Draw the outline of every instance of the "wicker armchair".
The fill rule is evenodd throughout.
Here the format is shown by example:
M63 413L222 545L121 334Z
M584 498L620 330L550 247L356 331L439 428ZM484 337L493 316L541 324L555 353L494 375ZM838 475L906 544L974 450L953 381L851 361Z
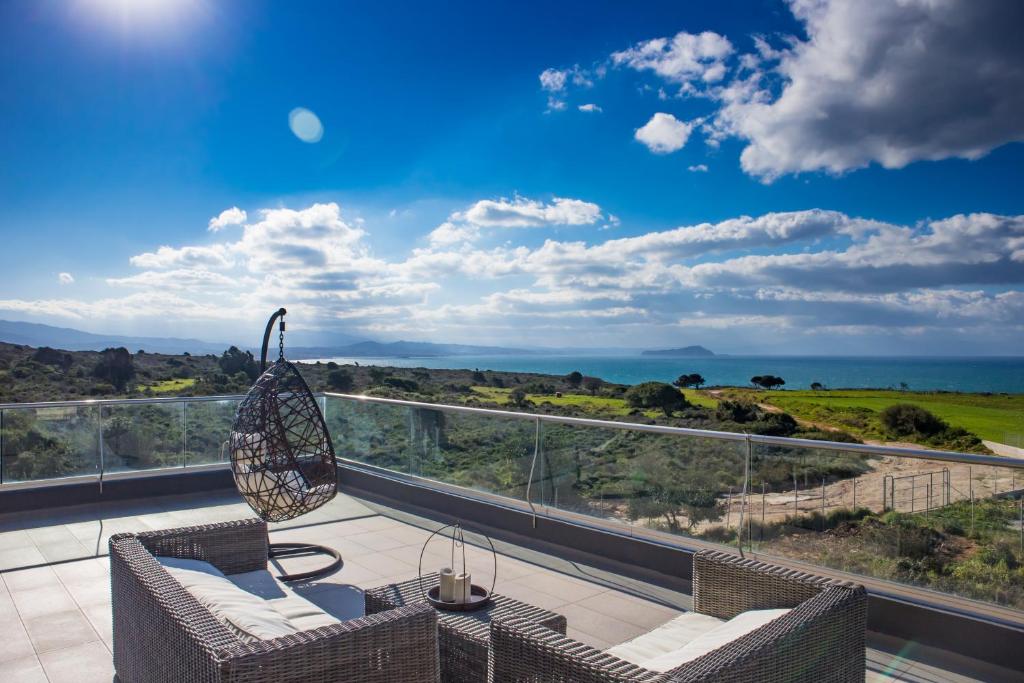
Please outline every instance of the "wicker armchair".
M347 681L382 683L394 681L437 682L439 678L436 614L425 603L269 640L246 643L235 636L168 573L153 555L205 560L227 574L267 569L268 541L266 523L256 519L135 534L118 534L110 538L113 627L113 660L118 679L124 683Z
M717 551L700 551L694 555L694 611L727 620L747 610L793 608L787 614L709 653L665 673L651 672L534 624L516 621L493 622L491 628L490 675L493 683L569 683L649 681L653 682L848 683L865 680L865 639L867 600L864 587L768 565Z

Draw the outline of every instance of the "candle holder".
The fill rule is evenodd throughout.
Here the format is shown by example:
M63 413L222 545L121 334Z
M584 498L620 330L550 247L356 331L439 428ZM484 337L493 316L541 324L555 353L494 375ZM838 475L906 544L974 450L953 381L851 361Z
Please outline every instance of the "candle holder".
M493 564L492 582L490 588L472 583L471 573L467 571L464 536L467 529L461 522L456 522L435 530L427 539L422 548L419 559L418 572L420 591L426 601L437 609L452 611L470 611L482 608L490 603L496 582L497 556L493 543L487 535L470 528L468 530L481 536L486 540L492 552ZM448 537L448 529L451 537L450 552L451 564L439 573L439 584L424 591L423 574L423 557L428 546L435 536ZM455 572L457 557L461 557L461 572Z

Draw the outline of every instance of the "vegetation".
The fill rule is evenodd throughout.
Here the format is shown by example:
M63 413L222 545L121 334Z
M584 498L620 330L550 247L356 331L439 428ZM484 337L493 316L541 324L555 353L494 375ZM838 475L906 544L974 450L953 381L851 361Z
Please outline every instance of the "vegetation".
M683 409L689 405L681 392L671 385L659 382L646 382L631 387L626 391L625 396L627 402L632 408L651 409L659 409L663 411L666 417L670 417L673 413Z
M529 484L533 502L724 542L737 542L735 499L744 486L746 451L743 443L624 430L543 423L538 433L535 421L338 400L330 402L326 417L339 454L359 461L523 499ZM704 429L856 442L858 436L923 442L973 438L936 406L971 405L980 410L1022 409L1019 398L893 392L878 406L837 407L831 399L873 402L881 392L785 391L726 388L699 389L703 382L682 375L674 386L654 381L629 388L575 372L563 377L484 370L433 370L308 363L301 370L313 391L335 391L448 403ZM1019 530L1012 528L1017 500L980 497L972 511L963 500L920 514L844 508L748 521L752 534L746 540L768 552L1002 603L1024 606ZM96 472L99 463L97 428L102 432L106 468L135 469L217 461L236 406L232 401L180 403L4 410L3 473L5 481ZM69 352L0 344L0 402L19 402L96 397L235 394L248 390L257 365L250 352L232 348L219 355L195 356L108 352ZM848 486L852 477L881 476L878 462L861 456L760 444L750 470L755 489L792 499L810 489ZM844 431L828 430L850 414L861 416ZM530 478L536 444L541 456Z
M913 434L901 439L936 448L969 452L989 452L979 440L986 439L1002 443L1019 444L1024 438L1024 394L976 394L947 392L919 392L888 390L850 389L818 391L812 390L762 391L740 388L714 389L714 397L748 401L775 407L805 422L841 429L862 439L888 441L894 436L882 423L881 412L894 404L909 404L923 408L948 424L953 429L960 428L969 434L950 433L951 440L945 440L942 434L922 438Z
M764 389L771 390L781 386L785 385L785 381L780 377L769 375L759 375L751 378L751 383L757 386L763 387Z

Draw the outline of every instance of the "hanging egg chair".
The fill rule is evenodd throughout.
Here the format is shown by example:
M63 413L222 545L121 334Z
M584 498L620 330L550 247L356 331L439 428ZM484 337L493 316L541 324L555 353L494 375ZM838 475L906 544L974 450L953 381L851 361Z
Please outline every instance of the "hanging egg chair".
M295 365L284 358L285 311L282 307L268 321L264 337L261 358L262 373L240 404L232 426L229 444L234 480L240 494L260 519L269 522L287 521L317 509L332 500L337 493L337 474L335 453L323 416L316 399ZM281 580L297 580L325 574L341 566L341 558L333 549L311 544L270 544L270 557L278 558L325 554L335 559L330 565L314 571L280 576ZM279 358L267 369L267 354L269 339L274 323L279 318Z

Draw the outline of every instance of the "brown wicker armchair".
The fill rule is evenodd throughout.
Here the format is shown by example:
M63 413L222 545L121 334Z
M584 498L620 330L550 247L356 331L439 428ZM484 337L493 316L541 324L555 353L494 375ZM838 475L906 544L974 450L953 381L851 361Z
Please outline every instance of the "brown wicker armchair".
M829 580L716 551L700 551L694 555L694 611L726 620L748 610L792 608L787 614L713 651L665 673L651 672L534 624L516 621L493 622L491 626L490 676L493 683L567 683L655 681L660 682L839 683L864 682L865 674L866 591L862 586Z
M411 606L269 640L243 642L178 583L153 555L205 560L227 575L267 568L267 524L256 519L136 534L117 534L110 539L113 627L113 661L119 680L125 683L344 681L383 683L394 681L437 682L439 677L436 613L425 604Z

